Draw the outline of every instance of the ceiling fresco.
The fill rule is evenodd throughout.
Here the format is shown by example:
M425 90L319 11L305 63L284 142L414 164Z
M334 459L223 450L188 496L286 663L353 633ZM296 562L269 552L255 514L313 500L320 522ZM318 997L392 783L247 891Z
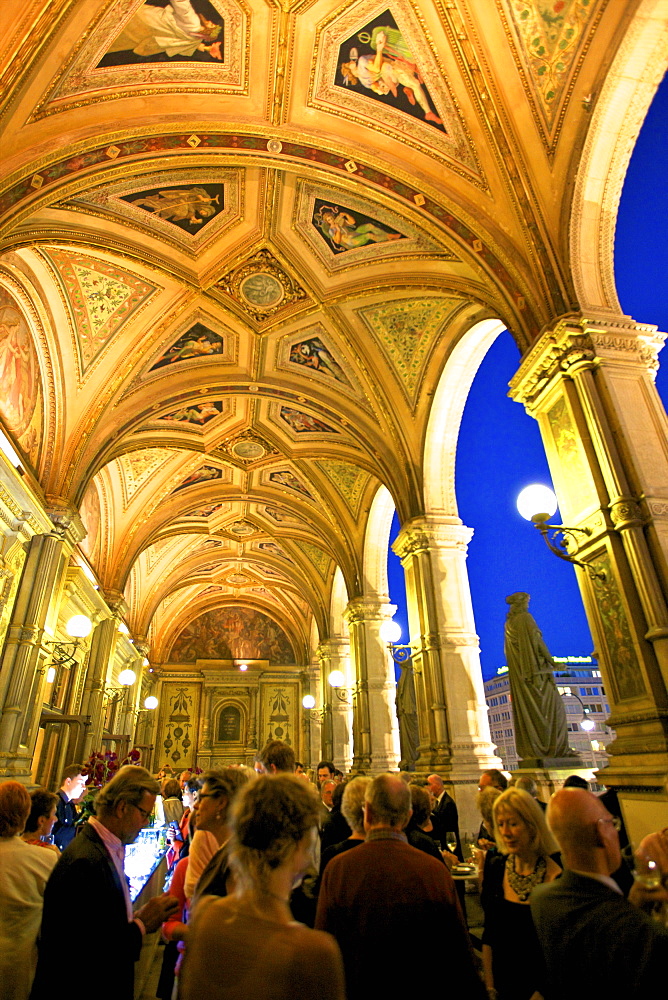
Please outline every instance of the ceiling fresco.
M80 545L103 591L125 600L128 621L158 660L249 648L275 663L307 663L310 636L328 637L333 580L340 570L349 599L363 595L364 532L377 489L387 486L403 521L424 511L423 446L434 395L447 358L475 322L501 318L524 353L551 319L578 308L564 231L579 157L609 62L640 3L599 0L391 0L179 0L5 1L0 76L9 88L0 105L5 154L0 174L0 420L25 461L26 475L49 502L79 510L88 535Z

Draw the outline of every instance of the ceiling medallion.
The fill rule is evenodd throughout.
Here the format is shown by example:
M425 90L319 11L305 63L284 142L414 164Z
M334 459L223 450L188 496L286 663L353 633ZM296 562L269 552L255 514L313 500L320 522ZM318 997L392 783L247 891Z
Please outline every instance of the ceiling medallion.
M230 456L246 464L250 464L261 460L270 455L278 454L277 450L263 438L248 429L232 439L225 442L216 450L217 454Z
M268 250L261 250L250 259L225 274L215 285L215 289L228 295L240 305L244 312L257 322L261 322L274 316L277 312L302 303L308 298L307 294L284 270Z
M257 529L249 521L239 520L228 526L227 530L238 537L248 537L256 533Z

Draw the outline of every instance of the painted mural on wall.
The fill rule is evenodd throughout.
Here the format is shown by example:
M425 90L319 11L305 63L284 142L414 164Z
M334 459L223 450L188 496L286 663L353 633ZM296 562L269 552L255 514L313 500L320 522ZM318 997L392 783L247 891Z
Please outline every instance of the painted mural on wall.
M226 506L228 506L221 503L214 503L199 507L197 507L181 516L190 518L199 517L197 518L207 517Z
M332 377L339 382L350 384L343 370L324 343L319 337L312 337L303 341L292 344L290 348L289 361L295 364L301 365Z
M252 609L235 606L208 611L188 624L179 634L172 647L169 658L172 663L192 663L199 659L266 659L273 665L293 664L295 660L292 646L285 632L268 616Z
M197 358L223 354L224 342L222 337L209 329L201 323L197 322L184 334L178 338L152 366L150 371L154 371L168 365Z
M297 684L267 684L261 686L261 712L262 726L260 744L264 745L271 740L276 739L291 745L295 745L299 722L297 709L298 693Z
M82 549L92 562L95 562L99 552L100 540L100 520L101 516L99 495L95 483L91 482L84 495L79 509L79 513L87 534L80 544Z
M148 0L138 7L109 46L97 67L131 65L139 63L172 62L221 62L224 58L224 23L219 11L207 0Z
M287 406L280 407L280 417L294 432L299 433L313 432L328 433L339 433L336 430L324 422L311 415Z
M353 88L371 99L390 106L428 123L442 132L446 131L442 121L434 109L434 102L424 82L418 61L412 52L390 12L386 10L369 22L360 30L344 41L339 50L338 69L334 85L345 88Z
M163 415L158 418L160 422L180 423L198 426L202 426L221 414L223 409L223 405L222 401L208 401L203 403L187 405Z
M188 477L172 491L172 495L188 487L223 478L223 471L221 468L205 465L190 473Z
M42 431L41 382L36 351L26 318L20 305L6 289L0 288L0 415L32 462L35 463Z
M197 233L224 210L224 184L202 184L197 186L189 185L177 185L166 188L155 188L124 195L120 199L177 226L192 236Z
M163 684L160 699L161 715L156 746L156 763L162 765L166 763L175 769L184 768L193 764L195 759L198 724L200 685L177 682L168 682Z
M367 245L399 240L405 238L401 233L391 230L371 217L344 207L340 207L316 198L314 204L312 221L315 228L321 233L332 250L338 253L357 249Z

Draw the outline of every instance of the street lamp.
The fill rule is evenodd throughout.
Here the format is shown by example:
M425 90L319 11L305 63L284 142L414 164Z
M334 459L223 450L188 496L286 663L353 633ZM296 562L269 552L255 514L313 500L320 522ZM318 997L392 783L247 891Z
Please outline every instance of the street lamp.
M521 491L517 499L517 510L523 518L532 522L543 537L547 546L553 554L563 560L586 569L591 579L599 579L604 582L607 578L604 572L597 572L589 565L569 553L567 540L569 537L573 545L578 546L577 533L589 537L592 532L590 527L576 528L547 523L557 510L557 500L553 490L540 484L532 484Z
M410 644L399 644L402 634L402 630L400 624L392 619L387 619L381 623L379 631L380 638L386 643L391 656L395 663L401 663L411 658L416 649Z

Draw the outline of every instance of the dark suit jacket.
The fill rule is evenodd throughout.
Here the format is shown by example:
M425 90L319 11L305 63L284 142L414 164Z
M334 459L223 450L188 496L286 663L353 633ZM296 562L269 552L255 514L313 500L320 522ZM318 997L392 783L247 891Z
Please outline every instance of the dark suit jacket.
M53 829L54 841L62 852L73 840L76 832L75 825L77 817L77 812L73 802L68 799L60 789L58 792L58 802L56 808L57 821Z
M440 962L420 961L419 976L420 992L426 995L443 996L443 965L456 988L452 995L474 1000L487 996L474 969L466 931L451 875L443 863L408 845L404 838L390 837L370 840L333 858L324 870L316 918L316 928L332 933L340 946L345 966L348 1000L367 1000L371 997L396 997L403 991L397 978L398 963L392 956L439 956Z
M454 830L457 840L457 845L455 852L460 861L464 860L459 835L458 812L454 799L445 791L431 815L431 820L434 828L433 837L441 842L441 850L449 850L446 841L446 833Z
M45 889L37 971L30 1000L52 1000L65 962L75 960L77 982L86 984L95 1000L132 1000L134 984L134 964L141 950L142 934L137 924L128 921L123 891L118 874L102 841L91 825L85 823L80 834L63 853L55 867Z
M668 931L631 904L622 896L601 882L566 870L560 879L534 888L530 902L534 923L547 965L546 1000L571 1000L575 996L604 997L608 1000L643 1000L656 995L657 986L665 977L668 966Z

